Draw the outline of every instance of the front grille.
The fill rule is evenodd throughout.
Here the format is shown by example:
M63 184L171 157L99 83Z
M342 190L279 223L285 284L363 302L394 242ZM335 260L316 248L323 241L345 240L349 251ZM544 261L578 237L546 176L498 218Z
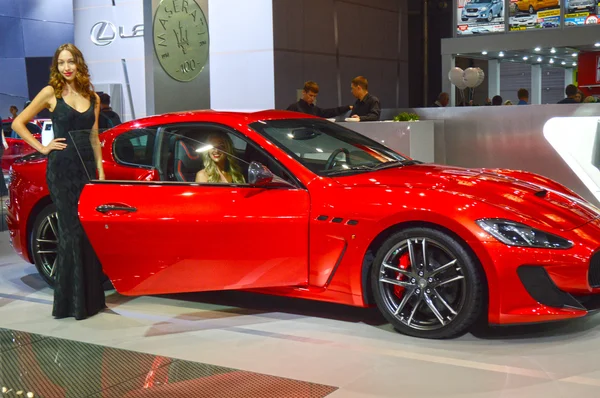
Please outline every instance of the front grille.
M467 9L467 12L470 13L477 13L478 11L478 9Z
M600 286L600 250L591 257L589 270L588 273L588 281L591 287L595 288Z

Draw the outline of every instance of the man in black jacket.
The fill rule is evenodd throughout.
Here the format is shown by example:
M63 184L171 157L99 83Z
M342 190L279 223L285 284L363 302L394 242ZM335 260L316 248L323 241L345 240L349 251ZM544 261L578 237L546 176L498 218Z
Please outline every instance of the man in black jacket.
M351 81L351 90L352 94L357 100L354 105L351 115L351 118L357 121L379 121L381 111L379 99L368 92L368 82L366 78L362 76L358 76Z
M334 108L324 109L317 106L314 103L319 92L319 88L318 84L312 81L307 81L304 85L302 93L302 98L297 102L291 105L286 109L289 111L304 113L324 118L332 118L345 113L352 109L352 106L345 106Z
M119 116L116 112L114 112L110 106L110 96L106 93L99 93L100 103L100 113L98 121L98 125L99 129L108 129L116 126L122 123Z

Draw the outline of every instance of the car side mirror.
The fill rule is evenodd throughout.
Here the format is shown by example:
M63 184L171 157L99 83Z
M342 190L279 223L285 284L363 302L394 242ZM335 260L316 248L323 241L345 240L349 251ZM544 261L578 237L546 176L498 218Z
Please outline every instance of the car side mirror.
M265 166L258 162L254 161L250 163L248 170L248 181L250 185L259 186L265 186L270 184L273 180L274 176L272 172Z

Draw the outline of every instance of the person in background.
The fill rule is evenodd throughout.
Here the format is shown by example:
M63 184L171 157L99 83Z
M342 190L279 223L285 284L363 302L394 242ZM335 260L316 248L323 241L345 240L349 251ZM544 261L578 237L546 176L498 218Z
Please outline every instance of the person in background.
M4 132L2 128L2 124L0 122L0 133L2 141L2 145L0 147L0 163L3 156L5 150L8 149L8 144L5 138ZM5 179L4 180L4 175L1 169L0 170L0 196L4 196L8 195L8 191ZM1 122L2 118L0 115L0 120Z
M122 123L119 116L116 112L114 112L110 106L110 96L106 93L98 93L100 100L100 112L98 121L98 125L99 129L108 129L116 126Z
M378 121L381 113L380 102L378 98L370 94L368 90L368 82L366 78L362 76L358 76L351 81L351 94L357 99L353 107L350 119L354 119L357 121Z
M492 98L491 103L492 106L500 106L503 104L503 100L501 96L499 95L497 95Z
M443 93L440 93L437 99L434 103L433 106L436 107L447 107L449 103L449 94L445 92L441 92Z
M523 88L520 88L517 93L519 101L518 101L517 105L528 105L529 103L529 92L527 89Z
M308 114L324 118L332 118L345 113L352 109L352 106L345 106L334 108L323 109L315 105L316 100L319 92L319 87L317 83L312 81L307 81L304 85L301 99L297 102L290 105L286 110Z
M577 97L579 92L576 86L572 84L569 84L565 89L566 98L565 98L557 103L560 104L574 104L578 103L577 99L575 98Z
M589 96L584 99L583 103L596 103L598 102L594 96Z
M508 100L506 100L503 105L513 105L512 101Z
M8 118L14 120L17 116L18 112L18 108L14 105L11 105L9 109L11 116L12 117Z
M576 102L579 103L583 103L583 101L585 97L584 93L580 90L578 90L578 92L575 97Z

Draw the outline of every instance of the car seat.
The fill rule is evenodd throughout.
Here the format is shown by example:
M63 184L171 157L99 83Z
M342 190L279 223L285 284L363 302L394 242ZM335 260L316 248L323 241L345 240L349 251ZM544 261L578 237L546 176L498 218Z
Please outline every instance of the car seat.
M177 181L188 182L194 182L195 180L196 173L204 168L204 166L201 153L197 153L191 142L181 139L180 139L175 142L174 160L174 173Z

